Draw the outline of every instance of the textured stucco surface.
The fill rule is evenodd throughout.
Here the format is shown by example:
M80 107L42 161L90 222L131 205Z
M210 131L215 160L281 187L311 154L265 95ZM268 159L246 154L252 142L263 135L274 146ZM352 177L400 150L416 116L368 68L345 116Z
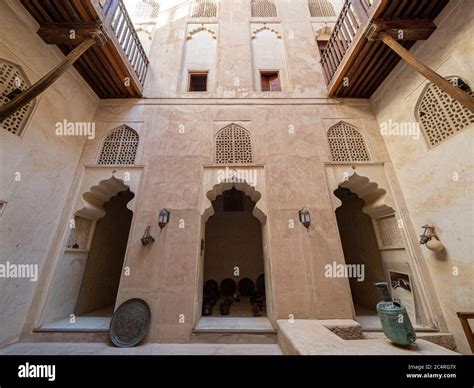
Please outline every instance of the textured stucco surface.
M38 264L40 272L44 270L44 263L51 247L58 242L56 232L63 211L86 138L82 136L55 136L55 124L64 120L84 122L92 121L99 100L75 70L71 69L36 100L36 107L21 137L13 135L4 130L0 130L0 172L1 176L0 199L7 202L0 224L0 259L2 263L9 261L16 264ZM46 45L36 34L37 26L27 12L16 1L13 8L19 10L17 15L3 0L0 4L0 56L21 66L32 84L59 63L63 56L56 47ZM37 284L28 279L2 278L0 282L0 343L13 339L19 335L32 302ZM19 171L21 175L19 182L14 178Z
M444 252L437 254L423 247L423 252L448 324L449 331L453 333L460 350L467 353L469 349L456 312L461 311L474 311L474 306L473 215L473 134L471 126L434 148L429 149L422 136L418 141L406 136L385 136L384 138L399 179L413 222L421 235L421 225L430 224L435 226L439 238L446 248ZM472 63L474 25L470 22L474 16L474 8L471 1L454 0L436 21L439 28L426 42L418 42L412 51L414 55L443 76L458 76L474 88L474 75ZM425 79L406 65L400 64L371 99L380 124L388 121L411 122L415 121L415 105L426 84ZM457 175L459 180L452 179Z
M472 168L470 134L468 130L429 152L422 141L381 137L378 124L386 120L413 120L413 110L423 79L400 66L372 100L328 100L313 29L306 1L278 1L278 26L279 66L284 66L283 91L269 94L258 91L253 53L260 45L255 41L271 32L259 31L263 20L250 20L250 2L220 1L218 20L196 21L187 17L188 6L164 8L150 48L150 64L143 99L101 101L96 112L97 99L73 70L42 96L32 120L22 139L1 132L2 149L8 150L8 158L2 158L2 178L7 184L4 198L8 203L2 218L5 257L24 262L34 260L45 268L37 286L30 284L17 288L15 282L1 280L3 317L8 317L1 330L0 341L12 339L22 331L28 333L53 317L64 318L73 310L86 259L83 253L65 253L69 219L79 210L100 214L100 209L91 209L82 196L102 181L116 177L136 195L127 206L133 213L124 266L131 272L121 277L116 306L134 297L146 300L152 309L151 329L145 341L187 342L200 317L204 263L201 246L212 197L222 188L214 178L222 166L214 166L214 138L218 130L234 122L250 132L254 164L244 167L257 173L258 183L246 191L257 204L255 214L262 226L262 245L267 294L268 318L274 326L277 319L353 319L354 313L348 279L325 277L325 264L345 264L335 213L340 202L332 192L342 183L369 195L379 188L385 192L365 210L372 215L389 210L404 221L405 247L400 254L385 252L383 258L413 272L420 323L446 329L439 301L457 341L463 340L454 312L458 309L472 309L472 257L471 214L465 209L472 197L468 176ZM440 20L440 30L428 42L419 44L417 54L445 74L456 73L472 83L473 79L467 56L471 50L469 14L456 7L467 2L455 1ZM29 57L36 58L30 70L33 82L60 60L60 55L39 40L27 14L19 21L2 3L1 14L1 53L20 55L22 64L30 64ZM326 134L329 128L342 120L358 128L365 140L371 157L370 163L331 164ZM125 124L136 130L140 138L135 166L95 167L103 140L112 129ZM96 122L96 139L54 137L51 125L62 119ZM188 65L215 68L209 93L184 93L183 82ZM436 258L418 245L419 226L432 221L448 251L446 257ZM298 211L305 206L312 214L312 224L307 231L298 220ZM158 226L158 213L164 207L171 212L170 223L161 231ZM199 41L211 48L216 56L200 63ZM140 240L148 224L156 241L143 248ZM12 179L14 171L23 171L24 191ZM190 37L190 25L203 24L207 29ZM384 353L390 349L376 341L370 351ZM460 171L462 179L454 185L450 180L453 170ZM209 29L215 31L216 40L196 38L200 34L209 34ZM458 266L461 274L453 281L451 267ZM185 46L193 40L197 45L186 51ZM360 177L346 182L345 175L356 176Z

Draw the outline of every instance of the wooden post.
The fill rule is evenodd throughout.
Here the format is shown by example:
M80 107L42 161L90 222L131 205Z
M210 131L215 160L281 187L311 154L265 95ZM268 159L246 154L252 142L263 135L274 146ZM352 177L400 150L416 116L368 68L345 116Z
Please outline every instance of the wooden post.
M468 321L468 319L474 319L474 312L468 313L470 312L457 312L457 315L460 320L461 324L467 340L472 352L473 352L474 355L474 334L472 330Z
M448 81L433 70L418 60L412 55L391 36L385 32L378 32L378 38L380 39L403 59L409 65L453 98L469 109L474 113L474 97L472 97L459 88L453 85Z
M0 122L2 122L10 115L28 103L44 91L50 86L74 64L77 59L79 59L84 52L97 43L96 39L87 39L75 48L53 69L28 89L17 96L12 100L0 108Z

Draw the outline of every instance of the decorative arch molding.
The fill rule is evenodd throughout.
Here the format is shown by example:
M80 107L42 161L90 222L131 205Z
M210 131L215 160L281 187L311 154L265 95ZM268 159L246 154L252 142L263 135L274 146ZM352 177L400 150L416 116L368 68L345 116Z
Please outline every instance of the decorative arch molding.
M275 34L278 39L282 39L282 37L281 32L275 29L269 27L265 25L263 26L258 28L252 31L252 39L256 39L257 38L257 34L263 31L269 31Z
M362 210L365 214L369 215L373 220L384 216L390 215L395 213L394 208L386 204L385 200L387 196L387 191L379 187L378 183L372 181L368 178L364 176L360 176L355 171L348 179L340 184L339 187L347 189L355 194L365 202L365 205Z
M362 211L373 219L395 214L399 210L392 191L392 187L383 163L372 163L352 165L350 164L338 164L328 163L326 166L326 175L330 192L333 193L339 188L344 188L349 190L364 200L365 205ZM342 205L341 200L335 195L331 193L331 199L334 211Z
M194 29L188 32L187 39L187 40L191 40L194 36L195 35L201 32L206 32L210 35L212 39L217 40L217 36L215 31L211 30L211 29L204 26L202 26Z
M73 209L73 215L82 217L90 220L95 221L103 217L105 213L103 205L120 192L130 189L135 195L131 201L127 203L127 208L133 212L138 191L142 170L141 166L133 168L127 167L114 169L91 166L86 168L82 181Z
M210 217L214 214L214 209L212 203L218 196L223 194L223 192L231 189L234 187L238 190L244 192L246 196L250 197L255 204L255 206L252 213L254 217L258 219L261 224L265 224L266 220L266 215L264 211L258 207L258 202L262 196L260 192L259 192L252 186L244 180L234 179L227 179L221 183L214 186L211 190L206 193L206 196L208 200L208 205L203 214L203 221L207 222Z
M128 190L130 187L124 184L123 180L117 179L114 175L108 179L100 181L98 185L92 186L89 191L83 194L82 198L84 202L84 207L76 212L75 215L92 220L97 220L105 216L104 204L120 192Z
M439 328L441 321L444 328L444 323L438 303L433 296L433 288L426 263L423 258L423 254L420 248L419 239L404 202L402 191L396 180L396 174L391 163L375 163L353 164L326 163L326 177L329 190L332 194L340 187L348 189L365 201L363 212L371 217L374 223L374 227L380 232L384 227L379 222L393 217L391 222L402 220L404 225L402 229L395 225L396 230L400 230L403 243L405 269L411 271L417 285L415 289L415 295L418 299L418 309L417 318L421 324L434 328ZM342 205L342 201L335 195L331 194L332 207L334 211ZM390 256L386 256L391 260Z
M256 204L252 213L262 224L266 223L267 214L266 203L266 197L264 165L223 167L219 167L215 166L204 166L202 191L201 210L202 219L204 223L214 214L212 202L225 191L230 190L233 186L238 190L242 191Z

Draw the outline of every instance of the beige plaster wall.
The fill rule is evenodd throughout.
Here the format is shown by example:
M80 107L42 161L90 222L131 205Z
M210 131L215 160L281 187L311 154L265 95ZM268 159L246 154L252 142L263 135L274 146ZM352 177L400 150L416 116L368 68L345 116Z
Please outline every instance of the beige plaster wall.
M213 33L217 33L218 24L208 24L206 25L188 24L187 39L183 55L183 64L181 78L180 92L187 92L189 89L189 72L208 72L207 91L214 91L216 88L216 79L217 41L214 37ZM199 30L204 27L206 30Z
M140 162L145 166L134 213L134 226L131 231L125 263L131 270L131 276L122 277L117 304L135 296L145 299L152 307L152 322L147 341L188 341L192 327L199 316L203 258L200 253L203 210L202 195L213 189L215 183L203 183L203 166L214 163L214 137L217 129L236 121L250 132L255 163L265 165L254 169L261 171L257 185L267 188L257 206L265 210L265 270L271 292L270 320L292 316L300 318L353 318L352 303L347 279L324 277L324 267L328 262L344 263L332 202L332 194L327 187L324 164L330 160L326 140L326 132L332 124L344 119L358 126L366 139L374 160L386 160L386 152L370 107L365 101L344 105L337 102L317 99L302 101L289 99L272 102L248 99L219 101L215 99L184 100L148 99L139 101L103 101L95 117L99 128L107 127L106 123L130 122L143 119ZM97 140L89 142L80 164L94 164L100 141L100 132ZM307 230L298 222L298 209L308 207L313 216L313 225ZM171 213L170 222L161 232L157 225L160 208L168 208ZM143 248L140 241L146 225L151 225L155 243ZM289 228L290 220L295 227Z
M132 172L135 197L128 206L134 213L124 264L130 268L130 276L122 276L116 305L135 297L146 299L152 310L152 322L147 341L186 342L200 314L203 271L203 256L201 250L205 194L214 188L206 180L206 166L213 163L214 137L217 130L234 121L245 127L251 134L255 167L264 183L256 184L263 192L257 208L264 209L263 246L270 319L305 318L329 319L354 317L348 279L324 277L324 266L330 262L345 263L334 211L334 196L326 174L326 165L330 162L326 134L330 127L342 120L356 126L365 138L371 157L371 165L381 161L381 171L391 170L390 158L371 105L368 101L338 100L328 99L312 25L306 1L278 0L279 17L270 21L280 24L281 38L288 74L288 88L282 92L268 94L254 91L251 24L264 22L250 19L250 2L220 0L218 20L196 20L188 17L189 4L176 0L164 4L150 51L150 66L145 87L145 99L102 101L94 118L97 130L96 138L88 142L79 141L77 155L62 143L57 152L68 167L54 173L68 175L57 179L62 183L58 196L71 180L82 146L84 147L68 203L64 195L45 207L44 195L26 202L43 206L40 220L51 226L44 235L37 233L34 247L51 248L48 264L52 270L42 282L30 311L27 329L34 328L45 302L44 297L51 288L52 273L58 266L67 238L64 233L69 218L84 205L81 195L99 182L119 172L120 180L127 171ZM204 94L181 93L180 86L189 24L212 23L218 22L216 60L216 89ZM107 168L89 167L95 164L103 140L109 131L125 123L139 132L140 143L135 167ZM395 193L390 198L405 212L403 196L392 173L388 184ZM298 210L303 207L310 209L313 222L308 231L298 220ZM157 226L159 210L166 207L172 213L170 222L162 231ZM144 248L139 241L148 224L156 242ZM43 149L56 150L51 138L34 138ZM55 98L46 105L49 113L69 100L65 98ZM405 190L419 183L406 179L416 169L402 170ZM77 103L70 114L86 117L89 110ZM397 151L398 168L407 159L404 147ZM339 172L351 170L352 165L342 165L335 179L339 184ZM22 44L38 40L30 31ZM17 308L15 299L11 293L6 305ZM408 191L412 201L424 196ZM53 191L48 184L41 184L39 189ZM52 158L53 153L40 152L40 156ZM397 88L389 89L389 95L399 92ZM78 90L65 87L77 96ZM19 52L30 53L28 46ZM86 261L82 258L80 264L83 270ZM77 280L78 274L67 275ZM413 239L417 234L410 229Z
M284 47L281 38L281 29L279 25L270 24L269 28L261 24L251 24L252 36L252 58L253 60L254 90L261 91L261 71L269 70L278 71L279 78L282 91L290 91L290 85L288 75Z
M278 67L285 65L288 69L281 69L285 79L283 92L273 92L272 97L326 97L326 89L317 47L314 42L315 36L311 22L307 1L303 0L293 1L278 1L278 18L251 19L250 1L223 0L219 1L217 18L189 18L189 3L176 0L163 3L150 53L150 66L144 92L147 97L170 97L183 96L180 79L182 75L175 70L184 68L183 48L189 43L189 25L212 23L218 21L216 30L217 44L216 64L217 68L216 80L217 88L208 93L208 97L245 97L262 95L268 97L268 93L259 92L259 84L254 82L252 47L252 34L266 21L268 28L274 28L279 31L281 36L272 47L282 47ZM269 45L266 40L262 45ZM204 43L201 48L206 48Z
M37 264L40 272L44 269L45 260L57 239L56 232L63 209L67 202L74 175L86 138L82 136L55 136L55 124L64 120L86 122L93 120L98 99L75 70L70 70L37 99L35 110L21 137L13 135L2 129L0 133L1 176L0 199L7 202L0 224L0 255L2 264L7 261L18 264ZM17 1L0 1L0 57L21 65L31 82L35 82L59 63L63 56L56 47L46 45L36 34L38 26ZM11 341L19 335L30 307L37 284L27 279L1 278L0 283L0 343ZM20 181L15 180L15 172L21 173Z
M399 179L417 233L422 234L421 225L433 224L440 239L447 249L439 255L423 247L423 254L425 258L450 331L454 334L459 350L468 353L468 346L456 315L456 311L474 311L474 265L472 252L473 242L473 209L472 205L473 191L472 177L473 167L473 135L472 126L434 148L430 149L424 139L415 140L408 136L384 136L385 141ZM412 50L416 57L444 76L459 76L474 88L474 74L472 65L473 41L474 27L472 23L474 16L474 7L470 0L453 0L435 22L439 29L425 42L418 42ZM372 102L379 122L415 122L415 105L426 83L425 79L402 62L372 97ZM460 176L458 180L452 180L456 173Z

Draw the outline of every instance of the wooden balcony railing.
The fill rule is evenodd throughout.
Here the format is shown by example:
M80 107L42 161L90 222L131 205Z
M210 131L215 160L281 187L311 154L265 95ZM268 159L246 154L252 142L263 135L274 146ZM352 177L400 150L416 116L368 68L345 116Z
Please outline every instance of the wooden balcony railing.
M135 73L142 86L148 69L149 61L126 9L122 0L107 0L104 2L99 2L99 4L102 8L104 17L104 23L106 26L110 26L118 42Z
M327 83L330 84L346 54L351 48L355 42L362 38L368 25L374 10L377 4L373 3L380 3L380 0L346 0L334 28L331 36L322 54L321 61Z
M97 42L82 52L74 62L74 66L84 79L91 87L99 98L133 98L142 97L143 88L149 64L148 60L137 33L127 12L123 0L20 0L23 6L39 24L38 34L45 43L55 45L67 56L83 42L90 38ZM76 32L71 37L71 31Z
M345 0L340 14L335 24L331 35L321 54L321 65L326 79L329 96L344 98L370 98L406 54L406 50L410 49L418 40L427 40L436 29L434 21L447 5L450 0ZM443 82L445 88L452 89L447 82ZM450 93L457 94L454 89Z

